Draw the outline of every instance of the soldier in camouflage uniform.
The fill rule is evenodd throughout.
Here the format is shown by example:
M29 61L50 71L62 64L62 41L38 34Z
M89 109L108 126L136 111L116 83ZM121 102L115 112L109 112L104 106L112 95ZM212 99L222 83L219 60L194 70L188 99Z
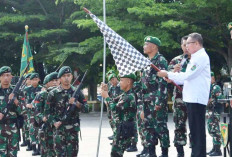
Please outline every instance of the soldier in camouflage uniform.
M121 94L121 92L117 77L117 75L113 72L109 71L107 74L109 83L108 84L108 93L111 98L115 98ZM114 116L112 112L108 106L107 108L107 113L109 120L110 125L113 131L113 136L109 137L107 137L111 140L112 140L114 135L115 135L115 125ZM111 72L110 74L108 73ZM105 103L107 103L106 101Z
M108 84L108 93L110 98L115 98L119 96L122 92L122 89L121 91L120 87L116 73L112 70L110 70L107 74L109 83ZM128 152L132 152L137 151L137 146L136 146L138 141L137 126L137 124L135 124L136 131L133 138L130 139L132 139L131 143L126 150ZM110 120L110 124L113 131L114 135L116 134L115 129L116 131L115 125L115 121L114 119L116 118L115 115L116 114L113 110L112 112L108 106L107 109L108 113L108 117ZM116 98L115 100L117 100Z
M222 94L222 92L220 86L217 85L215 81L214 74L215 73L211 72L211 82L210 95L209 102L207 106L207 126L209 134L213 137L213 148L209 153L208 151L207 155L212 156L221 156L222 154L221 149L220 151L221 141L221 135L219 126L220 120L220 114L222 110L222 104L218 103L217 100L217 99L221 99L225 97Z
M137 109L134 91L133 92L132 86L133 88L133 83L136 77L134 74L130 74L124 76L120 78L120 87L124 92L118 97L114 99L109 97L108 92L108 90L104 88L107 85L103 84L102 85L102 97L106 99L108 107L110 107L113 112L114 110L115 114L116 130L116 134L113 141L111 153L111 157L122 157L124 152L128 146L129 145L131 144L131 138L133 138L136 128L134 127L136 123L136 109ZM120 100L115 100L115 99L119 99Z
M34 119L35 113L35 109L33 106L32 102L34 99L37 93L38 93L41 91L42 87L39 83L40 79L39 78L39 74L37 73L32 73L30 77L31 82L31 86L25 88L26 104L27 109L27 113L29 125L29 133L30 137L31 145L33 152L32 154L33 156L41 154L40 153L40 144L36 149L36 145L39 144L38 139L38 129L37 122L36 124Z
M57 77L58 73L56 72L54 72L49 74L44 78L44 82L43 82L45 89L37 94L33 102L33 105L35 109L35 120L39 126L38 136L39 138L39 142L41 146L41 150L40 151L41 157L53 157L55 156L55 152L53 148L53 130L51 126L46 123L47 119L47 118L45 115L45 106L47 98L48 92L55 88L59 85L59 81Z
M84 97L84 96L81 92L78 98L73 98L72 96L76 89L75 87L71 86L71 83L73 76L71 73L71 67L65 66L59 70L58 77L60 79L61 85L49 92L48 95L47 101L46 103L48 107L44 112L48 115L47 118L50 125L55 127L53 139L54 139L54 147L57 157L76 157L78 153L79 147L79 140L78 136L80 129L80 123L79 114L80 110L88 110L88 106Z
M12 77L11 72L11 68L7 66L4 66L0 68L0 82L1 80L0 89L0 156L3 157L16 157L17 155L19 138L19 134L18 129L16 125L18 115L21 115L22 107L24 104L24 97L20 96L14 100L14 107L9 110L8 114L4 115L3 111L7 106L8 100L13 98L13 94L11 94L14 88L10 85Z
M29 145L27 144L30 140L29 139L29 129L27 124L29 123L27 121L28 117L27 119L26 109L25 111L26 106L23 106L22 109L24 112L22 112L24 118L24 122L22 130L23 143L19 146L23 147ZM21 90L22 90L28 86L32 85L31 84L30 81L30 77L31 73L27 74L23 77L25 77L25 81L26 81Z
M187 138L186 133L187 129L186 128L187 112L187 108L182 98L182 91L180 91L175 87L174 86L173 97L174 102L173 107L173 120L175 124L175 128L174 135L175 133L174 141L174 145L176 148L178 153L178 157L184 157L184 151L183 146L185 146L187 142ZM190 55L187 51L186 46L187 36L184 36L181 40L181 45L183 52L183 54L173 58L169 64L168 69L170 71L177 72L182 71L180 72L185 72L187 67L187 65L191 56Z
M145 129L144 133L146 138L146 144L148 147L148 152L141 157L156 157L155 146L158 144L157 137L160 141L162 150L162 154L160 157L168 157L168 149L170 145L169 135L169 131L167 127L168 114L167 97L167 82L162 78L158 78L156 70L150 67L146 67L143 71L141 79L142 87L143 99L144 103L143 110L141 117L144 121ZM160 54L158 49L161 44L160 40L158 38L150 36L146 36L144 40L145 41L144 48L144 53L148 55L152 63L160 69L167 69L168 65L166 59Z

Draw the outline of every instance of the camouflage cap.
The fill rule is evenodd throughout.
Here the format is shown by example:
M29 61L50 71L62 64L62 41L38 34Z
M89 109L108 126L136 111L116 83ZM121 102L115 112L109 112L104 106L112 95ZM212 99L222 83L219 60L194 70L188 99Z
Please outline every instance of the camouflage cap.
M29 73L24 76L26 78L30 78L30 77L32 73Z
M136 75L133 73L119 77L122 78L129 78L135 81L136 79Z
M10 67L8 66L4 66L0 68L0 76L4 73L11 73L12 71Z
M161 40L160 42L159 38L150 36L148 36L144 38L144 42L149 42L154 44L158 46L161 46Z
M114 73L110 74L108 77L108 81L109 81L113 78L117 78L117 75Z
M68 66L64 66L59 70L58 74L58 78L59 78L64 74L68 73L72 73L72 71L70 67Z
M230 22L227 26L228 30L231 31L232 29L232 22Z
M30 77L30 81L31 80L35 78L39 78L39 74L37 73L32 73Z
M213 74L215 73L211 71L211 77L216 75Z

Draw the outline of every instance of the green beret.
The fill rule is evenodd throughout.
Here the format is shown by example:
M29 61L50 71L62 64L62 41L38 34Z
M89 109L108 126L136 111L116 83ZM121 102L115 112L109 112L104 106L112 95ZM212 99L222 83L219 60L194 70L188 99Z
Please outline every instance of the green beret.
M58 79L58 73L57 72L53 72L49 74L49 82L55 79Z
M48 79L50 74L49 74L45 76L43 83L45 85L49 82Z
M232 22L230 22L227 26L228 30L231 31L232 29Z
M109 70L106 74L106 75L108 78L110 74L116 74L114 70Z
M29 73L24 76L26 78L30 78L30 77L32 73Z
M30 77L30 81L31 80L35 78L39 78L39 74L37 73L32 73Z
M58 74L58 78L59 78L64 74L68 73L72 73L72 71L70 67L68 66L64 66L59 70Z
M122 78L129 78L135 81L136 79L136 75L133 73L119 77Z
M0 76L4 73L11 73L12 71L10 67L8 66L4 66L0 68Z
M117 78L117 75L114 73L110 74L108 77L108 81L109 81L113 78L115 78L113 77Z
M148 36L144 38L144 42L148 42L158 45L156 46L161 46L161 41L156 37Z
M215 76L213 71L212 73L211 71L211 77L214 76Z

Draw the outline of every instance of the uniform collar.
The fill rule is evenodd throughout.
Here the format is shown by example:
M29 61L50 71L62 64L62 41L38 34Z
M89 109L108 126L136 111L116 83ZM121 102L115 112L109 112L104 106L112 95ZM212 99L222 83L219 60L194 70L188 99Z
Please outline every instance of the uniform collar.
M155 60L157 58L160 53L158 51L156 54L151 60Z
M6 88L8 89L13 88L11 84L9 87L10 88ZM2 85L0 83L0 87L2 90Z
M58 91L59 92L61 92L66 89L63 89L61 85L60 85L57 87ZM65 90L71 90L69 89L74 90L74 87L72 86L68 89Z
M132 93L132 88L130 89L126 92L123 93L129 94Z
M194 57L198 56L203 52L206 50L203 48L202 48L196 52L192 54L191 53L191 58Z
M31 85L28 87L35 88L42 87L38 84L36 87L35 87Z

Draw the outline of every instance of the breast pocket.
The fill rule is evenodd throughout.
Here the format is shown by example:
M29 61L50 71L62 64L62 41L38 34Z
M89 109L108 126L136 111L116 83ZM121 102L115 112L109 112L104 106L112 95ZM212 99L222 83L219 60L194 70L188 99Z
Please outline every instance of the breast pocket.
M4 96L0 96L0 105L2 108L4 101Z

